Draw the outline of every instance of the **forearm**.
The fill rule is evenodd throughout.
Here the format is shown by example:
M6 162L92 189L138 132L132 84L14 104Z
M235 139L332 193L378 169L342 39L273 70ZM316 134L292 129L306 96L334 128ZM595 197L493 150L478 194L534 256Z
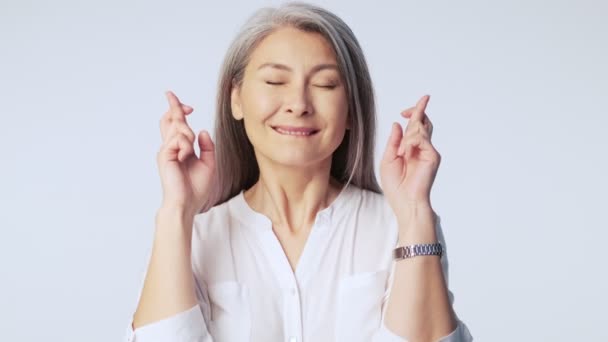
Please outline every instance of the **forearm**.
M392 288L388 301L385 322L387 328L410 342L429 341L436 341L442 337L447 335L456 328L456 320L449 299L448 292L441 265L440 258L436 256L418 256L413 258L397 261L395 267ZM431 207L421 206L416 208L411 208L398 216L399 228L399 246L423 243L433 243L438 241L435 229L435 215Z
M133 326L135 328L163 319L190 308L197 303L191 261L191 245L193 217L178 210L160 209L156 216L156 227L153 245L148 268L137 309L134 315Z

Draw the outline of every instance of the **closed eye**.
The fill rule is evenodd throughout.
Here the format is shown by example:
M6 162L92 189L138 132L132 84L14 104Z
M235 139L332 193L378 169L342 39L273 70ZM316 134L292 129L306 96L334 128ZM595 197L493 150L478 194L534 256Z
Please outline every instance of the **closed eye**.
M317 87L331 89L333 89L337 86L332 84L331 84L329 85L317 85Z
M326 85L314 85L317 87L321 88L332 89L336 88L337 85L333 84L330 84ZM282 82L279 82L265 81L266 84L273 85L282 85L286 83Z

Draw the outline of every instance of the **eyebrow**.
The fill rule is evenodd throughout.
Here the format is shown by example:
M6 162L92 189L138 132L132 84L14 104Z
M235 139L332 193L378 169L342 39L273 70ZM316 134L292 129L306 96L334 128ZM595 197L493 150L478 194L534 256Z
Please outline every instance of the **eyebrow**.
M293 71L294 70L290 67L286 65L278 63L268 62L270 63L264 63L257 68L257 70L259 70L267 67L269 68L273 68L281 70L289 71ZM311 73L314 73L322 70L329 69L333 69L337 71L339 71L338 65L334 64L330 64L326 63L324 64L319 64L312 68Z

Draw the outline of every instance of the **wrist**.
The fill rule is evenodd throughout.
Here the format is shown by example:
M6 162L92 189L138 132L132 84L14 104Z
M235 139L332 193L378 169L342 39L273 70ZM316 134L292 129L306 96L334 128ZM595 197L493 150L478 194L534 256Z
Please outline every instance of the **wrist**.
M180 229L187 231L191 231L195 215L188 210L184 208L180 207L162 206L157 210L155 220L157 228L163 229L163 227L167 227L172 230L176 229Z
M435 212L432 207L428 204L418 204L414 205L408 205L396 210L396 218L399 225L400 229L407 229L410 227L414 227L422 225L426 223L435 222L436 216Z
M436 222L436 215L434 211L429 205L423 204L424 205L411 206L404 208L397 217L397 219L399 230L399 244L402 245L426 243L434 243L438 241L435 228Z
M163 202L156 212L156 217L159 218L182 219L180 220L192 219L195 215L190 208L187 207L187 206L164 203Z
M434 213L432 206L429 202L409 202L403 203L397 206L393 206L394 211L398 220L403 221L407 221L418 217L422 217L427 216Z
M435 243L439 242L437 237L434 232L417 233L405 232L400 232L399 234L397 246L405 246L417 244L424 244Z

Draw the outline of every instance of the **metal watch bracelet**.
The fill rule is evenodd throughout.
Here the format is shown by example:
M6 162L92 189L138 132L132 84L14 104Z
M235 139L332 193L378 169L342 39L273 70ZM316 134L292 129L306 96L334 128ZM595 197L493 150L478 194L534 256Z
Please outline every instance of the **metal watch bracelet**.
M405 246L402 246L395 248L393 254L394 260L400 260L410 258L417 256L421 256L436 255L441 258L443 254L443 248L441 243L432 243L428 244L417 244Z

